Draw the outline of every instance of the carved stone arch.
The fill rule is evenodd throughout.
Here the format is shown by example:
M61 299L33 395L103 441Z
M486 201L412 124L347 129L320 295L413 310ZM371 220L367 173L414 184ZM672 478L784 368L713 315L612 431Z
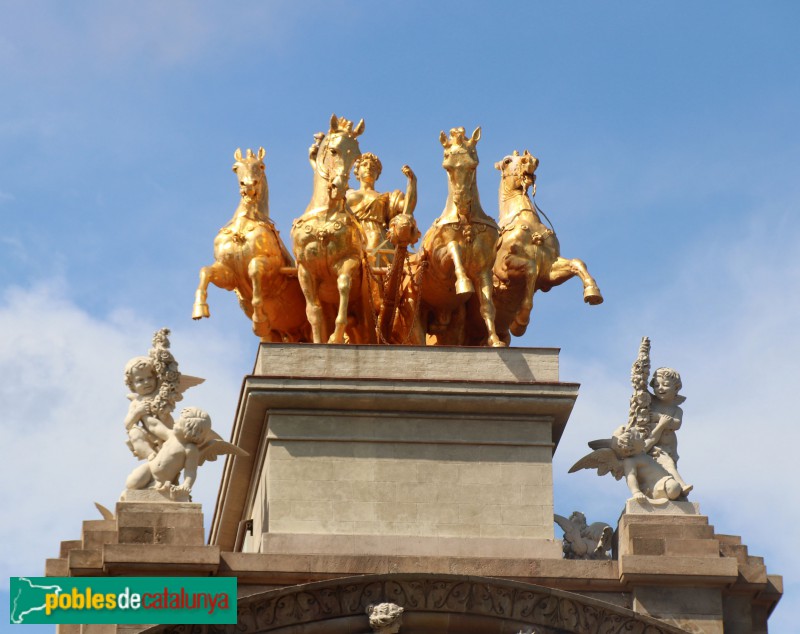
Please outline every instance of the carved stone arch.
M577 594L525 583L475 576L427 574L385 574L341 578L271 590L244 597L238 601L238 625L156 626L147 630L147 634L162 632L189 632L196 633L235 632L245 634L371 634L365 609L368 605L384 601L396 603L404 608L400 634L563 634L681 634L686 630L617 606Z

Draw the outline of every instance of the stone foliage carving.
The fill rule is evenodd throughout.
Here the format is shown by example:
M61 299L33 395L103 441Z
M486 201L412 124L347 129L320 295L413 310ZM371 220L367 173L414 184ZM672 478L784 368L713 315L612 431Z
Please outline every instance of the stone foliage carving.
M596 469L599 476L610 473L618 480L624 477L634 499L660 503L670 500L684 500L694 486L686 483L677 470L678 453L676 431L681 427L683 414L680 404L686 399L678 393L682 386L681 378L677 371L664 367L656 369L649 384L653 392L647 390L650 362L650 340L644 336L631 375L633 388L627 424L616 429L611 438L592 441L588 443L593 451L579 460L569 471L570 473L583 469Z
M370 626L376 634L398 634L402 622L402 617L404 608L394 603L388 602L383 602L376 604L370 604L366 609Z
M237 632L252 634L324 621L329 624L327 631L336 632L333 619L363 615L368 605L390 600L405 607L405 618L424 618L424 614L449 614L465 620L472 616L491 618L509 622L508 631L535 629L539 634L560 633L601 634L623 632L630 634L679 634L684 630L614 605L568 592L522 583L489 578L448 575L381 575L352 577L303 585L244 597L239 600ZM226 631L225 626L196 625L180 628L173 626L157 626L148 630L148 634L159 632L192 632L197 634Z
M569 519L557 514L554 515L554 520L564 532L563 550L565 559L598 560L606 560L610 559L608 551L612 548L613 530L611 526L603 522L596 522L588 525L584 514L576 510L570 515Z

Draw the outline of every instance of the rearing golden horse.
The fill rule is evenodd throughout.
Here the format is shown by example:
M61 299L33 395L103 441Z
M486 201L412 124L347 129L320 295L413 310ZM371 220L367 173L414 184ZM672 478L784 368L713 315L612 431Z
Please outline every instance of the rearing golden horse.
M476 147L480 137L480 127L467 139L464 127L451 129L449 138L441 131L440 141L444 149L443 166L448 176L448 198L443 212L424 236L418 261L424 267L421 282L421 322L428 335L428 342L438 345L461 345L470 341L467 334L468 312L477 311L488 333L487 344L497 347L506 345L497 335L495 329L495 311L492 295L492 269L495 258L495 247L498 236L498 226L482 209L477 190L476 169L479 162Z
M494 269L495 281L494 301L497 311L497 333L506 341L510 340L510 334L517 336L524 334L529 323L535 290L546 291L576 276L581 279L584 290L584 301L592 306L602 303L603 297L595 281L582 260L561 257L559 242L554 231L544 226L528 193L531 187L535 193L535 172L540 162L526 150L521 156L517 150L494 165L502 173L499 191L499 205L501 232Z
M235 291L242 309L252 321L254 332L264 341L307 341L309 327L305 317L303 295L296 280L281 269L293 267L294 262L269 217L268 187L263 159L265 155L264 148L259 148L257 156L249 148L243 158L240 148L235 151L233 170L238 176L241 199L232 219L220 230L214 242L214 263L201 269L193 310L193 320L210 316L207 300L208 284Z
M354 128L351 121L332 115L327 135L318 134L309 154L309 159L314 170L314 184L312 198L303 215L294 222L291 232L299 282L306 300L306 313L312 329L314 343L343 343L349 340L355 343L375 343L375 321L363 233L355 216L346 205L348 179L354 160L361 155L357 139L365 127L362 119Z

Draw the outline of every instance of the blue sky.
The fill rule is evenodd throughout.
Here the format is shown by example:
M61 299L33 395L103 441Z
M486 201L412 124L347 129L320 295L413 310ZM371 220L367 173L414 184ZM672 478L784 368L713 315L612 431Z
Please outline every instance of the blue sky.
M305 156L314 132L326 129L331 112L367 122L360 149L378 154L384 166L378 189L403 188L402 164L409 163L419 176L418 222L424 229L439 214L447 194L438 131L482 125L478 179L485 210L495 216L498 174L491 165L513 150L529 150L540 159L537 200L556 226L564 255L585 259L607 299L601 307L585 306L577 280L536 297L532 327L515 345L560 347L562 380L581 382L581 395L554 460L556 513L584 510L590 520L614 523L628 494L623 484L587 473L566 475L588 440L610 433L627 415L629 369L642 334L652 337L654 366L670 365L681 371L687 400L680 438L681 472L696 485L692 496L720 533L739 534L772 573L784 574L786 595L771 619L771 632L789 632L791 614L800 608L800 563L792 528L800 523L790 452L800 436L790 402L799 351L800 183L794 172L800 160L797 2L612 2L409 2L402 3L325 2L217 4L206 2L3 2L0 32L0 219L0 372L1 430L10 450L0 469L4 481L3 576L41 574L45 557L57 556L59 540L79 537L81 520L95 517L94 500L112 506L133 464L123 444L122 420L127 406L121 370L129 357L146 352L153 330L168 325L182 371L208 378L185 401L208 409L223 435L229 432L241 379L252 367L257 344L230 293L210 292L211 319L196 324L189 319L198 269L211 262L213 237L235 209L238 193L230 168L235 148L265 146L273 218L284 235L310 199L312 179ZM217 489L219 464L202 471L195 491L210 518Z

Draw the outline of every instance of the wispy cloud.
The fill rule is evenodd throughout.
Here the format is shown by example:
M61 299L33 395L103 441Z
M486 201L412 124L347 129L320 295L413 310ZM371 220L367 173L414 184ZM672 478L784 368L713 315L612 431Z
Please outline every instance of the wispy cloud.
M720 229L716 244L696 243L670 262L671 276L653 280L652 288L637 295L637 304L620 311L621 317L609 339L614 342L607 359L587 362L568 349L562 353L563 364L580 374L581 394L554 461L556 511L563 514L582 508L591 521L605 521L613 525L629 494L624 483L586 471L567 475L568 468L589 450L585 442L607 436L627 418L630 366L636 355L640 336L651 336L653 367L669 365L681 371L686 398L683 428L678 432L681 474L696 487L691 496L719 533L741 535L753 555L764 556L770 573L786 575L787 587L797 587L796 571L800 569L800 554L791 542L791 530L780 529L800 524L793 483L796 475L793 457L800 439L793 402L800 346L797 317L800 313L800 261L784 254L795 253L800 240L800 225L795 218L780 218L780 210L764 208L747 225ZM786 595L775 618L792 611L796 601ZM758 217L779 218L776 225L765 227ZM624 358L619 354L624 341Z
M124 444L126 438L122 423L127 407L122 371L127 358L147 352L153 330L166 324L153 324L129 308L103 318L93 317L68 299L61 280L28 290L10 288L0 298L0 331L8 334L0 342L0 402L4 403L0 426L4 444L4 457L0 464L0 479L8 484L4 496L5 508L14 510L0 526L0 538L7 546L2 566L3 586L10 575L42 575L45 558L57 556L60 540L79 538L82 520L97 517L94 500L112 508L124 486L125 476L137 465ZM197 337L180 328L173 330L173 349L182 371L205 377L207 382L186 394L186 403L203 407L211 413L216 429L224 436L229 435L242 373L242 351L206 331L201 345ZM205 465L199 475L194 498L203 504L207 522L212 512L223 461Z

